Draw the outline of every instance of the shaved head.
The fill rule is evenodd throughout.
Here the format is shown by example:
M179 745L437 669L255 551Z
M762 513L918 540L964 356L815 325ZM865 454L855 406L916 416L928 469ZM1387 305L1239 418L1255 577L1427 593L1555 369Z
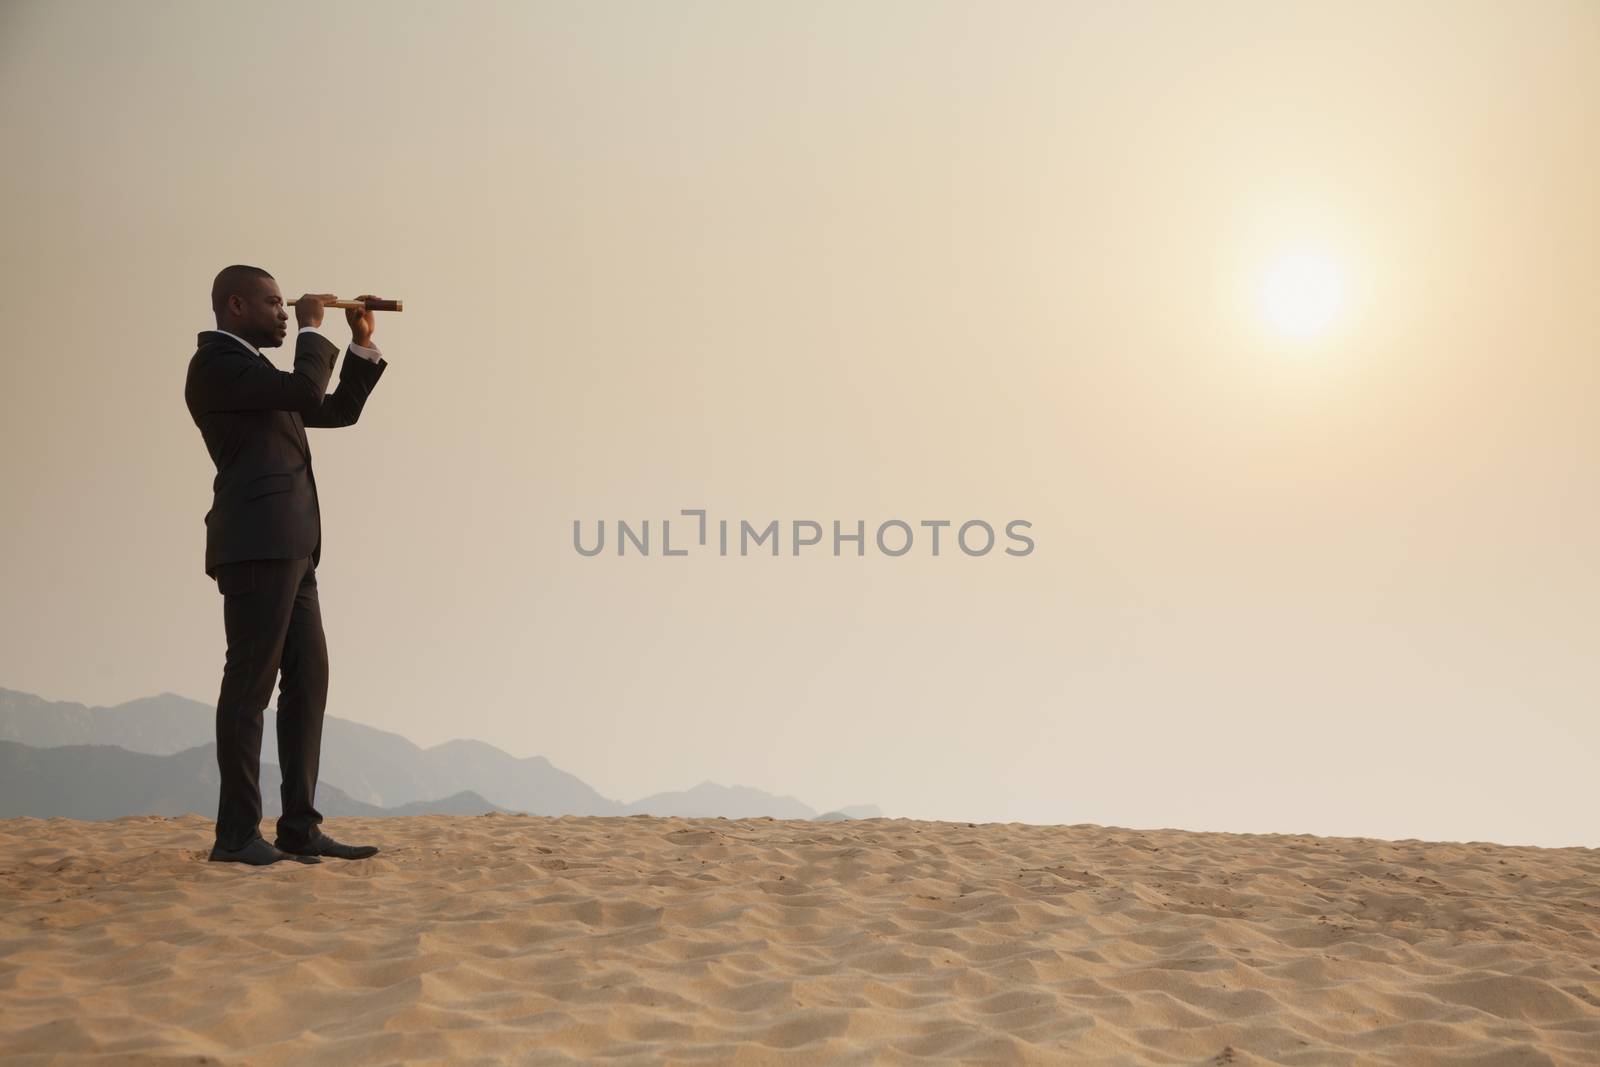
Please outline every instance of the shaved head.
M218 328L243 339L258 349L279 346L287 333L288 315L276 280L266 271L258 267L243 265L230 265L216 275L212 290L212 305Z
M211 303L214 314L220 322L228 311L228 297L233 294L248 298L255 290L257 279L273 280L271 274L259 267L244 265L231 265L222 269L215 277L211 293Z

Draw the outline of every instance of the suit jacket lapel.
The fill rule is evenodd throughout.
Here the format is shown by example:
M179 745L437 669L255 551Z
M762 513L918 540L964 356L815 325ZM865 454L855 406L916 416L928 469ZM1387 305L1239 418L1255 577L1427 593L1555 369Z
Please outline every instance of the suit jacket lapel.
M310 454L309 443L306 435L302 417L299 412L289 411L284 413L289 415L294 426L309 467L310 463ZM263 363L271 367L278 369L264 354L257 352L256 357Z
M258 351L253 352L244 346L234 337L220 331L203 331L200 336L200 343L205 344L205 336L208 332L223 342L252 355L262 363L275 369L275 365L263 354ZM285 412L290 416L303 450L309 472L310 464L310 451L302 416L297 412Z

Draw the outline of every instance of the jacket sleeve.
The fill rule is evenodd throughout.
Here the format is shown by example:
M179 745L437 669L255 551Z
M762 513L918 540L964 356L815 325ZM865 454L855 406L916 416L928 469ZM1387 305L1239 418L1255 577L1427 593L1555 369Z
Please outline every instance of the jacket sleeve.
M376 363L346 351L340 371L339 383L334 392L326 395L317 409L303 412L303 422L306 427L340 427L353 425L357 422L369 395L387 367L387 361L381 358Z
M185 390L187 405L196 416L215 411L276 410L297 411L309 417L319 410L338 350L329 340L311 333L301 333L297 339L294 371L286 372L233 346L219 346L196 356L191 364Z

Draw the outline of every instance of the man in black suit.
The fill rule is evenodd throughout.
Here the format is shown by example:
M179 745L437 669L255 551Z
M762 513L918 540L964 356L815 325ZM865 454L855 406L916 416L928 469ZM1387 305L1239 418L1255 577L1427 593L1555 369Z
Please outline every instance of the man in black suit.
M322 855L355 860L378 853L377 847L344 845L320 831L323 817L314 807L328 679L328 662L315 574L320 555L320 510L305 427L353 426L388 363L371 343L374 325L371 311L346 309L353 338L334 393L324 394L339 350L319 332L327 296L305 295L294 306L299 326L293 372L279 371L259 350L279 346L287 335L287 314L277 282L261 268L234 265L216 275L211 298L218 329L200 332L185 383L185 401L217 469L206 527L205 571L222 594L227 650L216 716L217 756L221 780L215 843L209 859L263 865L287 859L316 864ZM282 775L282 811L273 845L260 836L262 805L258 778L264 711L280 671L276 724Z

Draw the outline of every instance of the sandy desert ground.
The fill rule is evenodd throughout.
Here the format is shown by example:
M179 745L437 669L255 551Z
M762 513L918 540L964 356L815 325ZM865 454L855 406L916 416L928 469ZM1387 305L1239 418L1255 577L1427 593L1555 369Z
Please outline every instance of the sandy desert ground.
M323 828L342 840L383 846L372 860L258 868L205 862L213 831L204 817L0 821L0 1056L7 1064L68 1063L99 1056L125 1063L752 1063L1572 1064L1600 1063L1600 850L1123 829L875 820L833 823L489 815L328 821Z

